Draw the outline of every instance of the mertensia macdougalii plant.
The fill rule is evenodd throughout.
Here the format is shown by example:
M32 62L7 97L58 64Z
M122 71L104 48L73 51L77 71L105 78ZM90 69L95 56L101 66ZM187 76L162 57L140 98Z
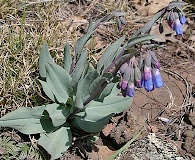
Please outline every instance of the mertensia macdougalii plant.
M110 118L115 114L120 113L126 110L131 106L132 98L135 93L135 87L140 88L144 87L147 91L151 91L155 88L159 88L163 86L163 82L159 70L160 64L152 48L152 44L148 42L155 37L149 33L153 24L166 15L166 19L170 27L175 30L177 35L182 33L182 24L185 23L186 19L182 11L181 6L187 4L183 2L173 1L166 7L156 13L152 19L136 32L132 36L126 43L124 35L107 48L102 55L97 64L92 65L88 61L88 51L86 46L90 41L98 26L103 23L113 18L117 20L118 29L122 30L122 25L126 25L124 17L125 13L121 12L115 12L104 17L94 23L90 20L87 32L82 37L78 39L74 46L74 54L70 52L70 46L67 42L64 48L64 61L63 66L56 65L53 60L48 49L48 45L44 43L40 52L39 61L40 82L45 93L53 102L48 104L31 108L21 108L7 114L0 119L0 126L13 128L24 134L41 134L38 143L51 155L51 159L56 159L71 146L74 132L82 131L86 133L96 133L102 130L104 126L108 123ZM159 24L159 31L162 32L163 28L162 24ZM135 58L139 55L139 61ZM141 46L136 48L135 45ZM137 48L141 48L138 52ZM122 96L120 93L122 90Z

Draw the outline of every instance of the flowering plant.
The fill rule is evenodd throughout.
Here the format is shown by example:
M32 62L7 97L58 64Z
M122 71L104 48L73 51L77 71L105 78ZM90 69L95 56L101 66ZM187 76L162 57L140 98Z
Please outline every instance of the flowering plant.
M155 36L147 35L154 23L168 12L167 20L174 20L173 27L177 34L181 34L181 29L178 25L178 21L176 16L172 19L172 14L176 14L177 8L180 12L180 6L186 3L173 1L166 7L160 11L142 28L133 34L131 38L126 43L124 35L107 48L102 55L97 64L93 65L87 61L88 53L86 46L89 42L96 29L101 23L109 20L114 17L116 17L119 31L121 30L122 24L126 25L123 12L115 12L102 18L95 23L90 20L87 32L82 37L78 39L74 46L74 55L72 58L70 51L70 46L67 42L64 48L64 63L62 68L54 62L49 52L47 43L44 43L40 52L39 61L40 82L45 93L52 101L52 103L32 108L21 108L9 113L0 119L0 126L5 127L10 127L28 135L40 133L40 137L38 143L51 155L51 159L55 159L60 157L62 152L66 151L72 143L73 135L75 131L84 131L84 133L95 133L101 131L105 125L109 122L110 117L114 114L120 113L129 108L135 93L135 86L139 88L144 87L147 91L151 91L155 88L159 88L163 86L163 82L159 71L160 65L155 54L149 44L141 49L139 63L136 58L137 52L135 45L147 40L152 40ZM184 23L185 19L182 12L180 19L180 23ZM120 91L117 87L117 82L122 91L123 96L119 95Z

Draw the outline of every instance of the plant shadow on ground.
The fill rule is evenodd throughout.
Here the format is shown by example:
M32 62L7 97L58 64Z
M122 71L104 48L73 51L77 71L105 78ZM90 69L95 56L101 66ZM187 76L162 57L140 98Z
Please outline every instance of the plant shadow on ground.
M194 51L190 50L188 46L193 47L194 40L190 40L189 34L185 34L182 38L178 36L175 42L170 41L166 41L167 49L158 49L158 53L163 69L163 76L166 86L153 92L148 94L142 90L137 90L132 108L120 115L114 116L110 122L100 134L100 139L93 145L88 145L86 138L75 139L75 144L60 159L98 159L107 159L118 149L131 139L143 126L147 129L132 146L138 150L141 145L144 149L143 142L150 143L147 137L148 133L154 132L162 141L167 141L172 143L171 147L177 146L178 154L187 159L193 159L195 155L195 148L194 144L195 132L195 112L193 112L195 98L192 96L190 88L195 84ZM129 9L128 14L133 11L131 7L128 8L127 1L110 6L111 5L97 2L91 3L84 0L82 4L75 1L66 5L62 5L59 3L53 4L53 2L27 5L25 10L29 11L25 13L20 3L13 14L9 8L14 2L10 0L9 6L5 6L4 10L7 13L0 15L6 21L1 24L4 30L1 40L4 45L1 60L3 68L2 75L0 83L2 84L1 97L3 97L0 102L1 108L1 116L21 106L34 106L35 102L39 104L46 100L42 95L42 92L37 83L38 82L31 80L38 76L37 70L39 47L43 40L47 39L52 49L50 50L53 57L57 56L56 61L61 61L63 48L58 48L58 46L63 46L66 40L73 43L82 33L86 26L85 20L91 18L95 19L105 13L123 7L124 11ZM123 29L122 33L118 33L109 26L109 24L98 29L101 36L94 40L94 45L101 42L101 45L94 48L93 52L101 51L101 48L105 48L105 43L111 42L119 37L119 34L126 34L130 35L135 30L141 26L139 14L134 17L129 15L128 25L136 25L130 30L128 26ZM37 145L36 136L32 136L33 139L12 130L5 130L2 131L1 137L6 136L10 136L15 143L23 143L34 149L36 153L42 151L35 147ZM134 154L132 149L131 153L127 150L121 154L121 159L127 159L127 157ZM158 118L163 117L171 119L174 123L169 126ZM101 52L91 57L91 61L95 62L101 54ZM195 25L189 25L190 33L194 32ZM22 21L22 16L26 16L25 25L21 25ZM13 19L9 19L9 14L18 19L17 22ZM50 156L43 154L42 159L48 159ZM2 157L4 152L0 147ZM80 17L80 12L85 19ZM185 113L184 119L180 118ZM185 109L191 107L191 111ZM72 24L71 20L77 22ZM193 85L189 86L188 81ZM192 17L190 21L195 21ZM33 152L32 149L29 158Z

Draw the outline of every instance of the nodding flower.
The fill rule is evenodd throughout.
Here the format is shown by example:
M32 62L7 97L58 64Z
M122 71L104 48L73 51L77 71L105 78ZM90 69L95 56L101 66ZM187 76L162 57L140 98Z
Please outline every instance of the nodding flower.
M124 63L120 68L120 73L123 74L127 68L128 67L128 63Z
M182 25L183 24L181 24L179 19L176 19L174 25L174 29L176 33L176 35L178 35L183 34Z
M160 64L157 58L155 53L149 50L150 55L151 53L152 61L151 59L152 64L154 67L159 69L160 68Z
M163 86L163 81L159 70L160 66L160 64L154 52L150 50L148 50L145 56L144 61L142 64L145 66L140 68L144 68L141 71L142 74L141 83L148 92L154 90L154 86L155 88L159 88Z
M126 67L122 66L121 65L122 68L121 69L123 72L123 68L124 70L121 83L121 89L124 90L127 88L128 82L130 78L130 68L128 64L127 65Z
M174 27L174 21L172 20L167 21L168 24L171 29L175 28Z
M136 86L139 88L143 87L142 86L141 76L141 72L139 68L136 66L135 69L135 78Z
M130 97L133 97L135 92L135 90L133 82L129 82L128 85L126 92L126 95Z
M182 24L185 24L186 22L187 21L185 16L183 15L182 15L179 20L180 20L181 25Z
M121 83L121 89L124 90L127 88L128 81L123 79Z
M152 71L153 82L155 87L158 88L162 87L163 86L163 82L159 69L155 68L153 68Z
M135 81L135 77L137 78L138 81L139 77L141 77L141 73L138 67L137 66L138 63L136 61L135 57L133 57L126 63L123 64L123 65L120 67L120 73L121 73L121 82L120 82L120 86L122 91L123 91L124 95L131 97L134 96L135 88L134 88L134 81ZM135 76L135 68L136 68L136 70L139 70L139 71L136 71L137 74L136 74L136 76ZM140 75L139 72L140 72ZM140 79L142 79L140 78Z
M167 17L167 22L170 28L174 30L176 33L176 35L184 34L183 33L182 25L186 23L187 20L186 19L185 14L184 16L182 11L175 11L173 8L172 10L168 12Z
M153 91L154 90L154 86L152 78L152 76L151 71L147 79L144 79L144 87L149 93L149 91Z
M149 67L145 66L144 69L144 80L148 80L150 78L151 74L151 67Z
M139 63L137 61L133 56L129 61L124 63L120 68L121 77L120 86L121 89L124 96L126 96L133 97L135 93L135 85L137 88L141 88L143 87L149 92L154 90L154 88L159 88L163 86L163 81L159 70L160 66L160 64L154 52L150 50L146 51L148 52L144 52L145 54L143 59L142 57L142 53L141 55Z

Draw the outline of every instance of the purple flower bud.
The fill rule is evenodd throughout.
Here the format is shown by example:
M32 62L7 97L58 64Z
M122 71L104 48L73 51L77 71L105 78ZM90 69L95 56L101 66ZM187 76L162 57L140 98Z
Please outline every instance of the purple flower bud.
M133 83L130 83L127 88L126 93L127 96L132 97L133 97L135 92L134 85Z
M120 73L122 73L123 74L127 68L128 66L127 62L126 64L125 62L120 68Z
M118 18L117 17L117 22L118 30L121 31L122 29L122 24L120 19Z
M154 89L154 85L153 84L151 72L150 73L149 78L146 80L145 78L144 83L144 87L148 92L153 90Z
M125 70L123 75L123 79L127 81L129 81L131 72L131 68L129 66L128 64L128 66Z
M141 56L140 57L138 66L141 71L143 67L143 63L144 61L142 57L142 52L141 54L140 52Z
M154 66L154 67L159 69L160 68L160 64L157 58L155 53L151 51L149 51L152 57L152 62Z
M136 86L139 88L142 88L142 80L137 80L136 82Z
M179 19L176 19L174 25L174 30L176 31L176 35L183 34L182 25L183 24L181 24Z
M134 72L134 68L132 68L134 67L130 68L130 79L129 80L133 82L134 82L135 78Z
M160 68L160 64L157 60L157 63L156 61L154 65L156 69L157 67L159 69Z
M174 21L175 19L175 12L171 11L170 13L169 20Z
M121 89L124 90L127 88L128 81L126 80L122 80L122 82L120 84Z
M151 67L149 67L145 66L144 69L144 80L148 80L151 76L152 78L151 73Z
M166 16L166 20L169 21L170 20L170 16L171 12L169 11Z
M122 24L126 25L126 21L124 17L123 16L119 16L119 18Z
M161 75L159 69L155 68L154 67L152 71L153 77L153 82L155 87L158 88L162 87L163 85L163 83Z
M171 29L174 29L174 21L172 20L170 20L166 22L168 23L168 24Z
M146 66L151 67L152 55L151 57L150 51L151 50L149 50L146 55L144 61L144 62Z
M135 67L135 77L136 85L139 89L140 88L142 87L141 82L141 72L139 68L137 67Z
M179 18L181 19L179 19L181 24L187 23L185 22L187 21L185 16L184 15Z

